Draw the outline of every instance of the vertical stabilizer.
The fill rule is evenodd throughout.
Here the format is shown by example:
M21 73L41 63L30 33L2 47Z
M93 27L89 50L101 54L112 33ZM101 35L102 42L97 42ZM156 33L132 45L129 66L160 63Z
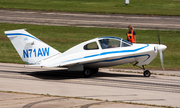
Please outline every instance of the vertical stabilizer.
M21 29L17 30L5 31L5 33L12 43L15 48L22 59L22 60L31 64L39 64L44 60L51 57L56 55L59 54L60 54L60 52L43 42L29 33L23 29Z

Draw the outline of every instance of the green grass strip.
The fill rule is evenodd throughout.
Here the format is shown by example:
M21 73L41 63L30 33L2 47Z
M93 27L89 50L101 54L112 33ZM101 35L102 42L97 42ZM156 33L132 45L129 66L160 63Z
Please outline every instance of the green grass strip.
M53 47L61 52L63 52L76 45L80 43L97 37L108 36L113 36L120 37L126 39L126 35L127 30L121 29L99 28L92 28L74 27L52 26L33 25L21 24L10 24L0 23L0 62L19 63L24 63L21 59L16 51L10 41L4 33L4 31L8 30L19 29L27 28L27 31L41 40ZM167 69L180 70L180 49L179 51L180 45L180 41L179 43L180 38L179 33L180 35L180 31L167 31L147 30L135 30L137 35L137 43L147 43L158 44L158 36L157 38L158 32L159 32L161 40L161 43L167 45L167 49L164 52L164 61L165 69ZM160 61L159 56L151 62L146 68L149 69L161 69L161 65ZM121 68L136 68L131 65L127 63L127 65L116 66L116 67Z

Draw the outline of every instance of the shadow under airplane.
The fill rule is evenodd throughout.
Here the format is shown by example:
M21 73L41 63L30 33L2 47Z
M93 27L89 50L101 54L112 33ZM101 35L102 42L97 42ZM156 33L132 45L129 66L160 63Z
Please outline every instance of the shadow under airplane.
M31 76L42 79L55 80L71 79L85 78L84 77L82 73L83 72L75 71L69 71L65 69L63 70L52 70L44 71L24 72L17 72L19 73ZM130 75L132 74L127 74L119 72L115 73L110 73L109 71L109 73L101 71L97 73L90 77L90 78L101 77L143 77L143 75L134 74Z

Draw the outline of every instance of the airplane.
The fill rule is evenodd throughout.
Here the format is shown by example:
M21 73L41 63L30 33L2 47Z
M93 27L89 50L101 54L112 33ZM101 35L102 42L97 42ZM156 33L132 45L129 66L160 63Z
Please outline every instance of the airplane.
M10 40L13 45L22 59L24 61L28 63L28 65L32 66L51 67L63 67L68 68L68 71L82 71L85 77L89 77L93 74L98 72L98 69L104 67L108 67L118 65L122 65L127 63L131 63L134 65L142 66L143 71L144 69L143 75L146 77L150 77L151 73L149 70L145 70L144 66L149 64L153 59L155 59L159 51L162 67L164 70L163 60L163 56L162 51L164 51L167 47L167 46L160 44L160 40L159 39L159 44L144 44L132 43L125 40L121 38L115 37L110 36L100 37L83 42L77 45L62 53L53 48L34 36L29 33L24 29L17 29L19 30L14 30L6 31L4 32Z

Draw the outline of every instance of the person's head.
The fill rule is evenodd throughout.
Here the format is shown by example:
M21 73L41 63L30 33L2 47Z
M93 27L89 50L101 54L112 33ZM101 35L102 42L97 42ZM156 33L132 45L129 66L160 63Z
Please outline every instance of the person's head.
M129 31L133 30L133 28L130 24L129 27L128 25Z
M103 39L103 43L108 44L109 43L109 39Z

